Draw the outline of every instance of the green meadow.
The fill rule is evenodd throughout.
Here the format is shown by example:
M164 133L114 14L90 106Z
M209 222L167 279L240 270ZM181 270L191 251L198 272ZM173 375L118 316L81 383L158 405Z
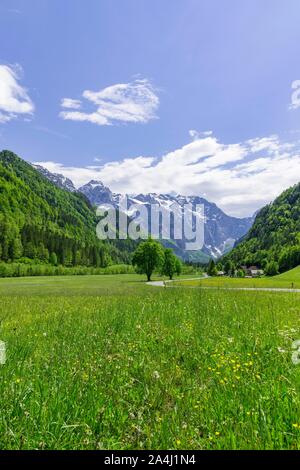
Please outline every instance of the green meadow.
M145 285L143 277L136 275L114 275L5 279L0 279L0 339L7 345L7 362L0 366L0 449L300 449L300 366L292 360L293 342L300 339L300 294L275 292L221 291L214 289L159 288Z
M191 280L183 281L185 280L176 281L175 285L199 287L231 288L267 288L300 289L300 266L282 274L272 277L250 278L212 277L206 279L198 280Z

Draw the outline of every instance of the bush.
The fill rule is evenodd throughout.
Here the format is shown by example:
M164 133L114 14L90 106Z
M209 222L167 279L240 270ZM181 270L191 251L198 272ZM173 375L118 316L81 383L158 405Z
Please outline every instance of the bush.
M239 269L237 272L237 277L240 278L244 278L245 276L245 271L243 269Z
M122 274L126 274L135 273L133 266L124 264L108 266L107 268L100 268L80 266L74 267L55 266L48 264L35 264L24 262L26 263L8 263L0 262L0 278L34 276L48 276L79 275Z

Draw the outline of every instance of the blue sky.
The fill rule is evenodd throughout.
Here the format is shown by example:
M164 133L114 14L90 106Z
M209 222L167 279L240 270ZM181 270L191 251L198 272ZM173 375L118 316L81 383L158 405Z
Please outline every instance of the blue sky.
M202 195L215 202L227 212L236 215L249 215L299 179L300 99L299 64L300 42L300 0L225 0L216 0L0 0L0 148L11 149L28 161L41 163L51 170L63 173L72 178L78 186L92 178L101 179L115 191L126 192L170 191Z

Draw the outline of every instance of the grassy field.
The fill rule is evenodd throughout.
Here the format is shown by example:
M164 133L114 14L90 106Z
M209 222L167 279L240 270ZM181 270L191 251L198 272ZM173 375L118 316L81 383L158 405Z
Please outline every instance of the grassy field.
M162 289L144 285L139 275L11 279L0 279L0 339L7 345L7 363L0 366L0 449L300 449L300 366L291 361L293 341L300 339L299 293L244 292L192 289Z
M290 288L300 289L300 265L299 267L277 276L271 277L253 278L241 278L219 277L214 277L201 280L190 280L182 282L178 281L173 285L177 285L198 287L212 287L221 288L225 287L231 288L235 287L240 288L246 287L247 288L283 288L292 289Z
M138 287L143 288L146 280L141 276L134 274L126 275L110 275L72 276L31 277L15 278L6 278L0 279L0 296L6 295L29 296L35 295L44 296L90 296L117 295L118 293L122 295L131 291L135 292Z
M52 276L9 278L0 278L0 296L5 295L27 295L25 296L39 295L43 296L48 295L76 296L80 295L84 296L97 295L123 295L127 293L139 291L144 288L148 291L149 287L145 286L145 277L137 274L118 274L116 275L97 275L75 276ZM182 275L178 278L180 281L200 276L189 275ZM158 276L153 275L153 281L167 279L166 277Z

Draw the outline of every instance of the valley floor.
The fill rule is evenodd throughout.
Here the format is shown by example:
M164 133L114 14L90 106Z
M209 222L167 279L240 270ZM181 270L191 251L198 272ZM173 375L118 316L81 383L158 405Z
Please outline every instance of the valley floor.
M241 278L219 277L211 277L203 279L189 279L176 281L171 285L177 286L179 285L187 287L204 287L227 288L263 289L284 289L290 291L296 291L300 289L300 266L278 276L271 277L253 278Z
M0 279L0 339L6 343L7 363L0 366L1 415L0 420L0 449L277 449L300 449L300 371L294 341L300 340L299 293L229 291L198 289L158 289L147 286L143 277L134 275L45 278Z

